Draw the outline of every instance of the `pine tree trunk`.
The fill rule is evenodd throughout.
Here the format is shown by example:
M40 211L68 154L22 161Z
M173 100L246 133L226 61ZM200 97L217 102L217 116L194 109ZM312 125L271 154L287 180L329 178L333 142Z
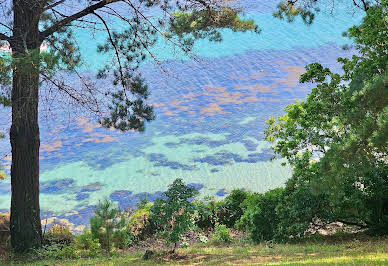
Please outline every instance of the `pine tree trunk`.
M11 42L14 63L13 74L12 101L12 123L10 131L10 139L12 150L11 183L12 190L10 227L12 247L17 251L25 251L32 248L41 246L42 240L42 234L40 217L39 194L39 152L40 142L38 120L39 63L38 54L40 43L38 25L41 9L35 1L14 0L14 25L13 38Z

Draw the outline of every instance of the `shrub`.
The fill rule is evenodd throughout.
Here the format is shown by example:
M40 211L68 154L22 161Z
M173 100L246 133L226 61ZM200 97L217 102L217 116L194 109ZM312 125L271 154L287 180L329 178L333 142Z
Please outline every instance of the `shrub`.
M192 218L195 211L195 206L192 200L198 193L196 189L190 186L185 185L181 179L176 179L169 187L167 191L162 194L162 198L157 199L151 209L150 219L160 233L166 236L168 242L174 243L174 247L173 251L175 251L177 244L182 238L183 234L184 233L190 230L194 227L193 219Z
M148 202L149 203L139 204L137 210L132 213L129 218L128 226L130 231L134 238L139 239L143 239L148 236L150 236L153 232L153 227L149 220L150 212L151 208L153 204Z
M226 225L220 224L221 225L216 225L215 230L211 237L212 242L218 244L227 244L232 242L232 239L230 234L230 230Z
M85 256L92 257L96 257L101 251L101 246L98 239L94 238L93 237L93 236L89 230L86 230L76 237L76 240L77 248L80 249L84 257Z
M280 202L281 202L284 189L282 188L278 188L267 192L268 193L263 194L255 193L248 196L248 197L241 206L243 207L244 213L237 225L238 228L249 232L251 237L253 241L258 242L265 240L272 240L277 232L279 221L276 211L276 209Z
M131 233L128 227L124 227L122 230L118 230L113 233L113 243L115 247L122 249L128 247L132 245L134 241L134 237Z
M220 203L213 200L209 200L211 201L197 201L193 203L196 205L195 224L195 225L201 229L203 229L214 228L218 220L217 214Z
M327 192L321 194L320 189L323 183L323 176L316 174L318 165L313 163L310 168L306 169L298 168L294 168L294 174L286 183L286 187L283 194L283 198L281 202L277 207L276 212L279 220L278 229L274 238L279 241L304 237L306 232L312 224L318 221L323 224L326 224L335 221L333 213L338 211L330 200L330 196ZM356 208L358 202L354 201L353 206L349 205L349 208ZM309 163L306 159L306 164Z
M236 222L240 219L243 214L243 210L241 206L241 205L248 196L249 194L248 192L241 190L233 190L224 200L224 201L219 204L217 212L218 219L219 223L223 224L231 228L234 227Z
M44 244L47 245L60 244L65 245L69 245L74 242L74 236L71 232L68 226L58 224L54 224L44 236Z
M35 255L40 259L72 259L79 258L79 254L77 253L77 249L76 245L72 243L73 244L67 245L57 244L47 245L35 250Z
M114 243L114 237L116 233L116 240L121 238L117 236L117 231L124 230L125 226L125 219L118 208L114 207L113 202L106 199L104 201L100 201L95 210L95 216L90 219L91 231L93 238L98 239L101 245L109 254ZM119 244L121 247L122 243Z

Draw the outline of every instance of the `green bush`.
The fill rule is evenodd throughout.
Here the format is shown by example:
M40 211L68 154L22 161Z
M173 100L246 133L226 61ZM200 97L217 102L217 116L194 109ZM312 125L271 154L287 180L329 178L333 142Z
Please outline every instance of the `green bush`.
M220 224L221 225L216 225L215 230L211 237L211 241L216 244L227 244L232 242L232 239L230 234L230 230L226 225Z
M113 202L106 199L104 201L100 201L95 210L95 216L90 219L91 231L93 238L98 239L101 246L104 250L105 249L109 254L114 243L121 247L126 243L120 242L114 242L123 240L126 241L126 237L122 238L121 233L116 233L119 231L125 230L125 218L118 208L114 207Z
M163 193L161 198L157 199L151 209L150 218L151 221L156 227L159 232L164 235L169 243L174 243L174 251L179 241L181 241L184 233L194 228L193 217L195 210L195 205L192 201L199 192L192 187L185 185L181 179L176 179L169 187L167 191Z
M38 259L75 259L80 257L78 253L77 254L77 249L76 245L72 243L72 244L68 245L58 244L47 245L34 251L34 253Z
M73 237L73 241L70 243L58 241L55 244L57 238L51 238L54 239L51 244L45 245L41 248L34 250L34 253L38 259L76 259L82 257L94 257L98 256L101 252L101 246L98 239L94 238L90 231L86 230L79 235ZM57 236L61 236L64 232L68 232L63 227L57 226L50 230L51 234Z
M216 201L212 200L206 201L207 200L203 201L197 201L193 203L196 205L195 222L195 224L198 228L203 229L214 228L216 224L218 221L218 216L217 216L220 203Z
M118 248L121 249L127 248L128 247L132 245L134 241L134 237L131 233L128 227L126 227L121 230L118 230L113 233L113 245Z
M258 242L265 240L272 240L277 232L279 223L279 218L277 215L276 210L279 204L281 203L284 190L283 188L276 188L278 189L271 190L263 194L255 193L248 196L241 206L243 207L244 213L237 225L238 228L243 230L249 232L251 237L253 241Z
M311 224L317 221L322 224L327 224L336 221L336 217L335 212L339 212L343 208L337 209L330 199L331 191L321 191L322 185L326 177L318 173L320 168L319 164L311 164L308 156L304 156L298 163L300 167L295 168L293 176L286 182L286 185L281 203L277 207L276 211L279 221L278 228L275 236L275 240L280 241L304 237ZM348 210L353 209L357 210L358 201L354 201L353 206L349 203Z
M101 246L98 239L97 238L93 238L93 236L89 230L85 230L85 231L76 237L77 248L80 250L83 256L91 257L95 257L99 255L101 252Z
M243 210L241 206L241 205L248 196L249 194L248 192L241 190L233 190L224 200L218 204L217 209L218 222L232 228L234 227L236 222L240 219L243 214Z

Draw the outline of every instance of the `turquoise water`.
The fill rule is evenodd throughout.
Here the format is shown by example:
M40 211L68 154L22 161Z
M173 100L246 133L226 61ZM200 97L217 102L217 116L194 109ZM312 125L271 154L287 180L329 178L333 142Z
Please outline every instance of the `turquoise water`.
M312 25L307 26L299 19L292 23L286 23L285 21L274 18L271 12L263 13L251 13L243 15L244 18L253 19L263 31L259 34L250 32L244 33L234 32L230 30L222 30L223 42L210 42L206 40L199 40L195 46L194 53L200 57L211 58L226 57L240 54L250 51L279 50L288 50L308 48L316 48L322 45L333 42L337 45L349 44L349 40L341 36L346 29L360 21L360 14L351 12L347 9L342 10L340 9L333 13L327 11L319 14ZM107 60L109 61L110 55L102 55L96 56L95 49L91 49L91 45L95 45L90 42L90 36L99 43L102 44L106 41L106 36L102 34L92 34L87 31L79 31L77 35L82 53L86 60L85 68L96 68L104 65ZM159 41L152 51L156 54L159 60L179 59L190 60L179 49L175 49L161 37ZM121 24L118 24L117 29L119 29Z
M348 55L340 47L350 42L340 34L350 26L359 23L362 14L353 14L339 8L334 15L327 11L320 14L312 26L307 26L298 20L291 24L272 18L273 4L269 4L261 11L253 7L254 1L247 1L247 18L253 18L263 31L262 34L223 32L224 42L220 43L198 42L195 48L197 60L192 60L179 53L172 53L170 48L161 40L153 50L162 62L160 67L149 61L140 68L152 91L151 101L155 104L157 119L148 125L145 133L122 133L98 127L94 119L66 104L62 112L46 117L45 107L41 108L41 206L44 216L54 216L77 226L86 224L95 203L105 196L117 201L121 208L132 207L144 192L152 199L161 194L174 179L179 177L201 190L201 196L208 195L219 197L226 195L231 189L240 188L261 192L282 185L291 174L291 169L281 166L282 160L268 161L272 155L268 143L263 140L264 121L271 115L280 115L286 105L305 98L311 87L298 84L298 79L306 64L318 61L328 66L336 67L336 57ZM96 54L95 41L103 43L104 36L99 35L92 39L90 33L77 32L78 41L82 49L85 63L82 70L85 75L94 75L94 71L109 57ZM10 190L9 179L0 184L0 209L9 209ZM1 124L7 125L8 113L4 109ZM10 149L6 139L0 145L6 151ZM9 169L9 157L3 162Z

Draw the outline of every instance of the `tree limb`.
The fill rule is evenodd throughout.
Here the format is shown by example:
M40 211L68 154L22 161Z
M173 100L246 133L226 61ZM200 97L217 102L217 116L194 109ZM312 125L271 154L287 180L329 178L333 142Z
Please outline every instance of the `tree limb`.
M61 28L83 17L93 13L93 12L106 6L113 3L118 2L123 0L102 0L95 4L87 7L79 12L72 15L56 23L47 29L40 33L40 40L42 41L49 36L56 32Z
M113 39L111 33L111 32L108 25L104 19L98 14L94 12L92 14L99 18L102 22L105 27L107 33L109 38L109 40L111 44L114 49L119 66L119 70L121 77L121 82L123 82L123 73L122 66L120 58L119 51L116 44Z
M56 2L51 4L44 7L44 10L48 10L53 8L65 2L67 0L60 0Z
M2 33L0 33L0 40L2 40L9 41L10 39L10 37Z

